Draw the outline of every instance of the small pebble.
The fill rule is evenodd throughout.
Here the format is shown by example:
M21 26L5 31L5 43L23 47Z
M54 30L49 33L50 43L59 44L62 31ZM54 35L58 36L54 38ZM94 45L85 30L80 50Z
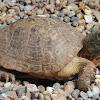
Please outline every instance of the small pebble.
M92 10L92 11L99 23L100 23L100 11L98 11Z
M94 94L99 94L100 92L99 88L97 86L93 86L95 87L92 87L93 94L96 95Z
M79 97L77 98L75 99L77 100L83 100L83 98Z
M71 20L72 22L76 22L80 21L80 19L76 17L72 17Z
M67 9L63 9L62 12L65 16L68 12L68 10Z
M37 86L34 84L30 84L26 85L27 87L27 92L31 92L38 91Z
M33 8L34 7L30 5L26 5L24 8L24 10L32 10Z
M81 2L80 4L79 2L79 8L80 6L83 10L85 7L85 3Z
M64 20L66 23L70 22L70 19L67 15L66 17L65 15Z
M58 83L54 83L53 86L54 89L60 89L60 84Z
M88 24L89 23L93 22L92 16L90 15L84 15L85 20Z
M86 100L88 97L88 96L85 92L81 91L80 94L81 97Z
M25 93L26 93L27 87L25 86L22 86L18 87L18 88L16 92L19 98L20 97Z
M78 26L78 22L72 22L72 26L77 27Z
M54 89L55 88L50 87L46 87L46 91L47 91L52 93Z
M100 0L90 0L88 3L89 7L94 9L98 7L99 1Z
M80 92L80 90L76 89L74 90L73 90L72 94L71 94L74 99L75 97L75 99L79 96Z
M11 86L11 83L9 82L7 83L6 84L5 82L4 87L7 88Z
M16 99L18 98L16 92L12 91L8 91L7 90L6 95L11 98Z
M38 88L41 93L43 93L45 91L45 87L43 85L39 85Z
M0 86L3 87L4 86L4 82L0 82Z
M85 20L83 19L78 21L79 26L85 26L86 24Z
M74 12L75 10L75 12L79 10L78 6L74 3L71 3L67 6L72 6L73 10Z
M65 92L61 89L57 89L57 91L58 93L63 95Z
M44 99L44 95L41 93L39 93L39 100L40 100Z
M51 100L51 98L47 95L43 98L45 98L45 100Z
M93 99L97 100L99 98L99 94L96 94L92 96L92 100Z
M93 32L97 32L99 30L99 26L95 26L91 28L92 33Z
M69 16L67 17L73 17L75 15L75 11L69 11L67 15Z
M81 12L76 15L78 17L76 18L82 19L83 18L83 14Z
M92 10L88 7L86 6L84 10L85 14L87 15L91 15L92 14Z
M64 91L68 93L72 93L72 92L74 89L72 86L68 85L67 84L64 88Z
M40 9L37 10L37 15L43 15L43 11Z
M91 91L87 91L87 93L88 97L92 97L93 96L93 92Z

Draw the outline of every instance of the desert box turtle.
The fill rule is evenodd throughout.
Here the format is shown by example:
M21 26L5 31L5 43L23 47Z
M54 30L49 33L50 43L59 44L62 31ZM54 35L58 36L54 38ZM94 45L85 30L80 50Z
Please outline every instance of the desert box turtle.
M74 28L67 24L61 21L59 21L49 18L36 17L32 18L22 19L4 28L0 31L0 64L3 68L17 71L22 72L41 78L53 80L65 80L70 77L74 75L79 73L78 77L78 81L77 81L79 89L84 89L86 90L94 80L95 78L96 65L89 60L77 56L78 52L82 49L83 45L83 41L85 37L85 42L86 46L85 47L90 54L94 54L93 56L96 58L100 56L100 33L96 34L91 34L86 37L84 36ZM3 72L0 73L3 75Z

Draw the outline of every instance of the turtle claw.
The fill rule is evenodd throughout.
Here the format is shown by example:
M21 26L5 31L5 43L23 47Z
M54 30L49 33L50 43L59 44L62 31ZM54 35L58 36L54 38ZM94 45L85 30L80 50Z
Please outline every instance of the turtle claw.
M8 72L4 71L0 71L0 79L5 78L6 82L9 82L7 81L12 80L12 84L13 83L15 82L15 78L14 74L12 74Z

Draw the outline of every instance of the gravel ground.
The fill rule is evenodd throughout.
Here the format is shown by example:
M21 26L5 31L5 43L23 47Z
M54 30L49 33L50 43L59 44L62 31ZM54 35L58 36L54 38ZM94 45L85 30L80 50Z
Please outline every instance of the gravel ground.
M48 17L52 18L56 20L60 20L65 22L66 23L71 25L77 29L80 33L86 35L92 32L100 32L100 1L98 0L52 0L0 0L0 30L10 24L22 18L24 19L26 18L35 16L35 15L43 17ZM77 85L74 79L70 81L64 82L57 82L48 80L38 79L22 79L24 80L16 79L15 85L10 82L6 83L4 82L0 82L0 100L100 100L100 73L99 68L100 70L100 64L97 68L96 78L94 83L92 83L90 88L89 88L87 92L84 92L77 89Z

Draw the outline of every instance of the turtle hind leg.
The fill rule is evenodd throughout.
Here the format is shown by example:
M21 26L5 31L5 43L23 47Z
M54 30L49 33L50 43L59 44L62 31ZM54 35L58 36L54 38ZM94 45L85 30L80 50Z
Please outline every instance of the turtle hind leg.
M5 79L7 83L9 80L12 80L12 83L14 83L15 82L15 75L6 71L6 69L3 69L2 67L0 67L0 80L2 80L2 79L4 80ZM3 78L5 78L3 79Z

